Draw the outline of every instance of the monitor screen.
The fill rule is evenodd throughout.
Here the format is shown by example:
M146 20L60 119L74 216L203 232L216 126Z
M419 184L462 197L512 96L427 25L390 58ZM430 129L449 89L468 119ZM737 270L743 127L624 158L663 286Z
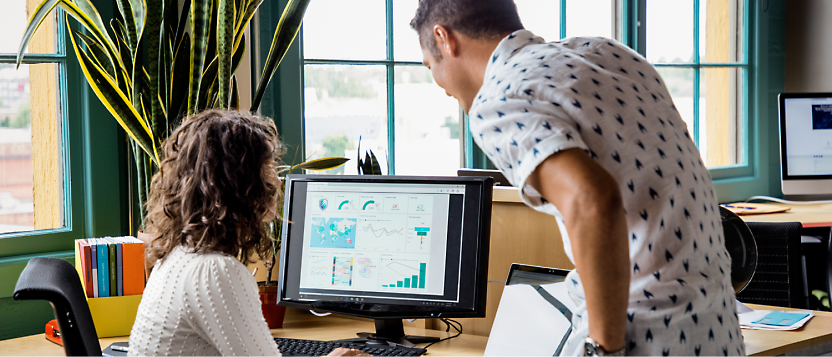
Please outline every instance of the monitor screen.
M800 96L796 97L788 96L783 99L783 130L784 172L787 177L804 176L826 176L832 179L832 93L819 96Z
M480 177L426 177L290 175L287 179L282 238L279 302L283 305L314 309L373 318L395 318L484 316L485 292L490 224L492 179Z

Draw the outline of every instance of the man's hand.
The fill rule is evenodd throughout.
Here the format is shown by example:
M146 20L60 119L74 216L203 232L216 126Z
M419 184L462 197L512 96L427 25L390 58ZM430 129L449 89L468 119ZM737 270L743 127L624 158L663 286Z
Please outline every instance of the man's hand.
M562 213L570 240L575 264L583 285L589 319L589 335L607 351L617 351L625 346L626 317L629 293L629 247L627 239L627 225L618 181L581 149L568 149L550 156L528 177L528 183Z
M327 355L328 356L332 357L337 356L373 356L360 350L356 349L349 349L341 347L339 347L334 350Z

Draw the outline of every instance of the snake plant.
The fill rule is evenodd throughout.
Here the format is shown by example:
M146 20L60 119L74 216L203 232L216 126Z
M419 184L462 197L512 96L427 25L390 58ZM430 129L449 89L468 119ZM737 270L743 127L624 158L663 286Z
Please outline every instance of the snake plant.
M239 108L238 84L235 74L247 46L245 31L263 0L185 0L180 11L178 0L116 0L119 12L107 25L91 0L42 0L31 16L17 53L17 65L21 63L28 43L39 26L57 6L70 15L66 19L70 34L70 43L86 79L93 91L125 131L130 139L136 170L140 205L144 207L149 193L149 183L161 160L161 144L186 116L210 108ZM264 67L249 110L253 112L258 109L267 85L298 32L305 12L310 0L289 0L278 23ZM343 158L325 158L298 165L294 168L322 170L340 166L349 159ZM70 17L77 21L86 31L72 30L69 25ZM139 224L143 225L145 213L142 207Z

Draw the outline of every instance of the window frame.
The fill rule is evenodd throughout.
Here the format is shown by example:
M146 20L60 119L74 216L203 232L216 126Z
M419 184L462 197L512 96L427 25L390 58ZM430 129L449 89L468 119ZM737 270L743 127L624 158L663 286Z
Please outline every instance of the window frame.
M773 0L764 4L743 0L743 59L741 63L722 64L714 63L698 64L699 68L740 66L744 68L742 111L743 163L709 169L720 201L725 202L742 200L755 195L782 195L779 188L779 157L777 132L776 95L784 90L783 76L784 37L782 31L786 21L774 9L785 11L785 1ZM267 91L267 95L278 99L269 106L263 104L262 113L274 118L288 148L287 157L290 161L296 150L302 155L304 146L302 85L302 36L291 47L272 81L279 81ZM619 41L634 49L642 55L646 54L646 28L638 24L646 22L646 0L615 0L615 11L620 22L614 23L614 32L620 35ZM261 7L258 35L270 39L282 9L289 0L280 0L273 3L265 2ZM461 142L465 160L465 168L493 168L493 166L472 140L469 132L465 130L466 135ZM261 42L255 46L260 49L259 61L264 62L269 42ZM561 0L562 17L561 34L566 22L565 0ZM394 128L388 127L388 140L394 151L393 139ZM697 17L699 0L694 0ZM289 99L279 95L290 92Z

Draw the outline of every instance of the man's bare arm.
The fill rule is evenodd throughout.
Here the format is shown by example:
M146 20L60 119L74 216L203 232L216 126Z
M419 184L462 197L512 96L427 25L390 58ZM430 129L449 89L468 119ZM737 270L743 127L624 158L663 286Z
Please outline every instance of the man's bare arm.
M562 213L570 240L575 264L583 285L589 317L589 335L607 351L615 351L625 347L626 311L628 302L630 277L629 268L629 248L627 238L627 227L620 190L616 179L581 149L570 149L549 156L529 177L528 182Z

